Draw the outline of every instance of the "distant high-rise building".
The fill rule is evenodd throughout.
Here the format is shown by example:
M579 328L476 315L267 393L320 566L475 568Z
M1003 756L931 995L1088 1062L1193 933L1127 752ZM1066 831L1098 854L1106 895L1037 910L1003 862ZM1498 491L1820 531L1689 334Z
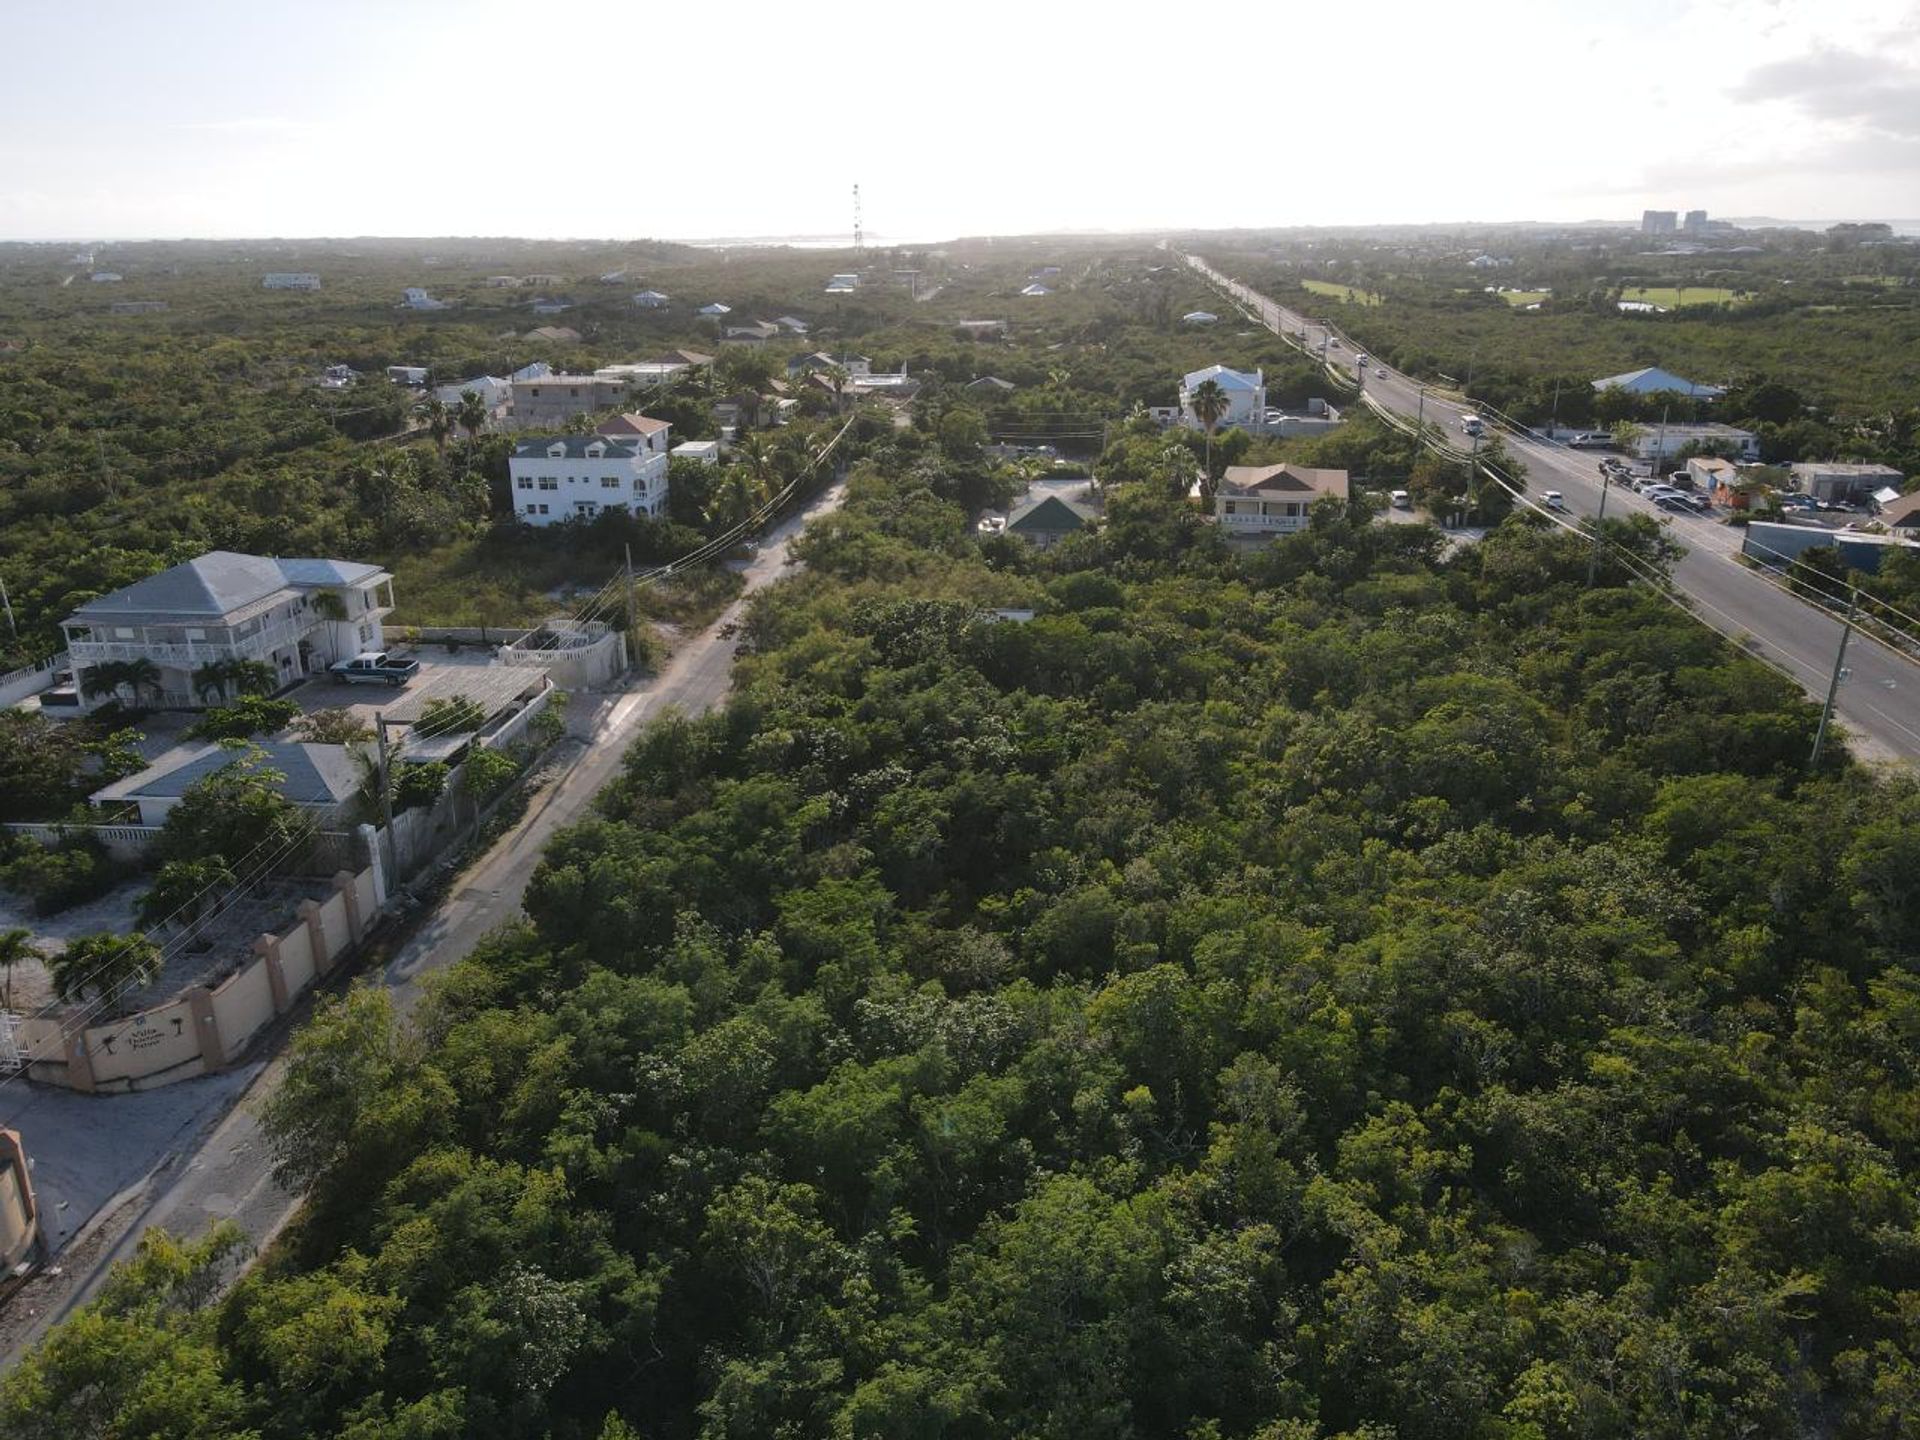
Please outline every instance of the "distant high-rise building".
M1708 219L1707 212L1701 209L1687 211L1682 228L1688 233L1693 234L1702 233L1708 229Z
M1643 212L1642 225L1642 234L1671 234L1676 231L1678 216L1677 212L1648 210Z

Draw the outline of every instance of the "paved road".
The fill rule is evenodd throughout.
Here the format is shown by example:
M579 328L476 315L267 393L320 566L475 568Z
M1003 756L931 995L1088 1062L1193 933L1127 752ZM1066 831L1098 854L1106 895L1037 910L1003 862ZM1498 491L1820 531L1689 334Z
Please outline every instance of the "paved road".
M628 741L641 723L671 709L695 715L720 704L729 689L736 644L730 633L747 603L743 595L707 629L687 642L652 685L621 697L599 716L577 759L557 781L539 793L520 822L460 877L460 889L450 895L376 978L393 990L403 1014L418 1004L425 976L468 954L487 934L519 915L526 888L547 842L557 830L578 820L601 788L618 773ZM94 1294L113 1261L129 1257L148 1228L163 1227L177 1235L198 1236L222 1219L236 1220L256 1245L264 1247L295 1212L301 1199L274 1184L257 1109L280 1082L285 1063L278 1058L265 1068L237 1105L140 1200L132 1221L112 1240L70 1260L63 1275L37 1277L28 1304L37 1314L0 1328L0 1367L7 1365L45 1328ZM745 572L747 595L778 578L787 562L790 542L808 520L839 505L845 488L837 484L767 536Z
M1605 495L1606 514L1645 513L1667 525L1689 553L1673 567L1674 584L1702 618L1799 682L1816 701L1825 698L1840 640L1841 622L1736 562L1741 533L1707 517L1669 515L1621 485L1609 485ZM1856 630L1849 647L1836 711L1857 754L1878 759L1920 760L1920 665ZM1355 341L1345 333L1283 307L1189 254L1186 262L1223 288L1268 326L1361 378L1365 392L1393 413L1443 427L1450 444L1471 445L1458 426L1465 405L1371 360L1363 372L1354 371ZM1533 498L1557 488L1574 518L1598 513L1603 492L1596 456L1532 437L1505 433L1503 442L1527 467L1526 489Z

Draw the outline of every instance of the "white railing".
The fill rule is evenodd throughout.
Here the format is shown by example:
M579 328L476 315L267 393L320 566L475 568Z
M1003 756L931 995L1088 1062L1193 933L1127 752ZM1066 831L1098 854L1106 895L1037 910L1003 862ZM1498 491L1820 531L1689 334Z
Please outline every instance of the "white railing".
M69 639L69 654L73 663L84 664L146 659L162 664L195 667L228 658L266 658L277 649L296 644L310 634L319 622L311 621L300 624L282 623L249 635L189 642L171 642L135 640Z

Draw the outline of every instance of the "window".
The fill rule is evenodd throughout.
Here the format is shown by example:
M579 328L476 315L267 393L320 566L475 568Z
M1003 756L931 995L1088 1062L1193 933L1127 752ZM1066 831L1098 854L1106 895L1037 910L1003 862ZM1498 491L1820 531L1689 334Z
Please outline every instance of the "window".
M538 514L545 515L549 514L549 506L542 502L538 507Z
M184 632L186 640L196 642L205 641L206 635L204 629L188 628Z
M373 628L372 624L362 624L359 628L359 638L362 645L370 645L374 639Z
M130 640L134 638L135 632L133 628L127 627L116 627L115 632L116 638L124 640Z
M523 513L530 515L536 513L536 505L530 501L523 508Z
M1234 501L1225 501L1223 505L1223 513L1227 515L1233 515L1236 513Z
M529 490L533 488L533 479L529 476L521 475L517 480L517 488L524 490Z
M540 476L539 481L539 489L543 491L552 491L557 490L558 486L557 476Z
M611 475L601 476L600 484L603 489L615 489L619 488L621 482L618 476Z

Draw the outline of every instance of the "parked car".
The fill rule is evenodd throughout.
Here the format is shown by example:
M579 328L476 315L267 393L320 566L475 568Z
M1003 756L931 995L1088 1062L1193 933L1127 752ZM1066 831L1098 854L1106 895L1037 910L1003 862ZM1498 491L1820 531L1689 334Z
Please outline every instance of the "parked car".
M1412 509L1410 493L1403 489L1398 489L1391 492L1390 501L1392 507L1398 509Z
M1542 503L1546 508L1557 511L1564 511L1566 507L1562 493L1556 490L1547 490L1542 497Z
M351 683L382 683L395 687L402 686L417 675L420 667L418 661L391 657L385 652L365 652L349 660L337 662L329 667L329 673L336 678Z

